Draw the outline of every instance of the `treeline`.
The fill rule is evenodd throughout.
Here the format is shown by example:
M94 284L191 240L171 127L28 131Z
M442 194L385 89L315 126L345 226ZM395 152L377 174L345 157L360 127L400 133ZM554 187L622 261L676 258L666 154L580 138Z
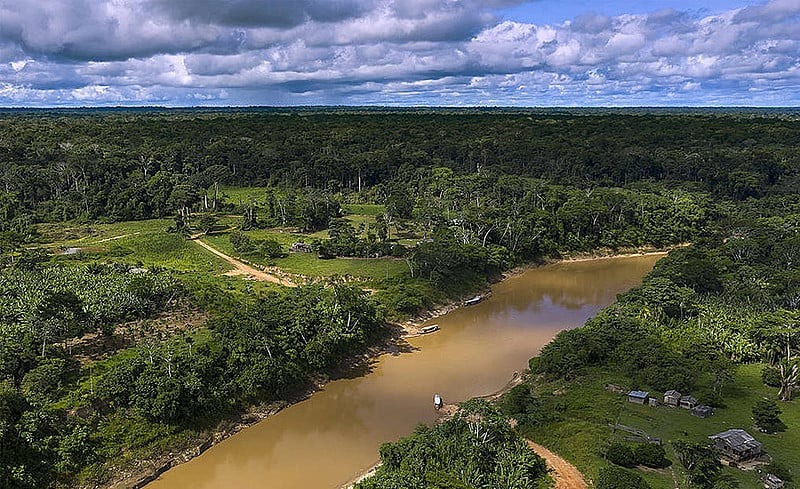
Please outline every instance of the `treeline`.
M459 410L452 418L431 427L421 426L411 435L396 442L382 445L380 451L382 464L374 475L356 485L357 489L426 488L434 489L461 488L486 489L502 488L515 489L529 489L542 483L547 473L546 462L532 451L521 436L511 428L507 419L494 407L484 401L473 400L459 406Z
M622 187L648 181L690 183L694 189L737 200L790 191L798 186L800 128L795 120L743 117L735 114L691 115L599 115L474 113L470 114L434 113L423 115L403 113L350 114L242 112L122 113L75 113L44 117L28 114L3 114L0 125L0 216L30 215L37 221L57 221L77 218L126 220L167 216L183 208L204 208L213 204L213 193L208 190L215 184L312 188L332 194L367 192L375 198L386 199L396 184L414 184L420 169L447 168L460 175L494 173L543 179L588 190L597 186Z
M738 363L763 361L775 366L783 364L787 373L797 361L797 351L800 346L800 316L797 311L797 302L800 295L800 277L797 266L786 267L788 262L771 252L793 246L796 237L760 242L768 258L763 261L751 257L747 260L735 260L736 248L729 241L715 245L708 243L674 251L660 261L641 286L621 295L615 305L606 309L581 328L560 333L531 364L536 371L569 379L580 376L585 368L603 366L617 369L633 381L634 386L664 391L669 389L690 390L695 388L701 374L713 372L713 390L700 395L701 400L712 405L721 403L718 395ZM786 387L786 394L790 397L795 387Z
M284 400L292 391L305 388L314 376L330 370L360 351L382 331L383 320L375 304L361 290L343 285L312 285L271 293L262 297L237 300L217 298L213 307L217 312L206 328L176 333L158 330L148 318L157 309L142 308L142 300L164 305L157 298L163 293L147 274L117 275L107 290L109 270L95 276L87 268L74 270L88 291L55 302L48 291L40 301L35 290L27 295L33 305L17 314L17 306L5 309L0 329L0 487L33 488L73 484L78 480L106 480L107 463L117 463L132 450L149 447L154 441L187 430L213 425L252 404ZM77 330L64 329L63 339L80 335L95 317L107 318L108 310L97 311L92 290L106 290L103 300L118 320L129 317L141 319L132 327L137 331L134 346L84 367L68 346L40 333L38 324L70 322ZM60 290L66 279L41 282L48 289ZM6 281L5 287L19 297L32 287L25 284L12 290ZM52 266L39 274L54 274L58 268ZM12 306L26 301L11 299Z
M600 372L627 380L629 387L658 393L673 389L690 393L704 404L721 408L735 400L726 398L726 388L734 381L738 367L745 363L763 363L762 381L772 392L771 398L762 398L751 408L756 427L767 434L788 429L780 419L781 410L775 401L791 401L800 391L800 265L800 222L794 197L775 209L775 199L751 202L706 237L688 248L676 249L660 261L640 286L618 296L618 300L580 328L562 332L530 362L531 370L547 379L575 381ZM705 443L693 443L676 440L672 444L676 458L682 464L691 487L728 487L716 452ZM553 420L559 411L550 398L533 396L525 385L504 399L510 415L521 416L523 432ZM616 466L651 465L640 461L639 447L612 443L601 455ZM616 467L601 470L602 487L622 487L612 481L639 476ZM783 465L795 462L773 453L774 462L766 470L792 478Z

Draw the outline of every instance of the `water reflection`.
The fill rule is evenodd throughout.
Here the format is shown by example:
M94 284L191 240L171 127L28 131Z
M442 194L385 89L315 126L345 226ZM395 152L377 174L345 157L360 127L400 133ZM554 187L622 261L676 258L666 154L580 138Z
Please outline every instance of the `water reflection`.
M411 339L394 353L388 353L371 362L365 376L335 380L308 400L295 405L223 442L200 457L168 472L147 488L151 489L240 487L286 489L339 487L377 460L377 448L381 443L409 433L418 423L434 421L436 414L432 407L432 394L439 391L448 403L493 392L508 381L514 371L524 369L529 359L560 330L580 325L589 317L614 300L616 294L637 284L652 267L658 257L648 256L561 264L530 270L493 287L491 298L475 306L457 310L436 320L442 329L438 333Z

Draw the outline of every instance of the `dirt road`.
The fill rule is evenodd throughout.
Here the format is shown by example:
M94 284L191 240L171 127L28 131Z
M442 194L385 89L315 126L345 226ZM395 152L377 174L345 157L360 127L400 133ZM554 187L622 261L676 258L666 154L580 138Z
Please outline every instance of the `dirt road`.
M546 460L547 464L553 471L552 475L555 482L555 489L589 489L582 475L577 468L556 454L544 447L529 440L528 441L529 447L541 457Z
M230 256L225 254L194 236L192 239L197 244L223 259L233 266L236 270L226 273L226 275L243 275L250 276L257 280L269 282L291 287L297 287L297 284L294 283L250 266Z

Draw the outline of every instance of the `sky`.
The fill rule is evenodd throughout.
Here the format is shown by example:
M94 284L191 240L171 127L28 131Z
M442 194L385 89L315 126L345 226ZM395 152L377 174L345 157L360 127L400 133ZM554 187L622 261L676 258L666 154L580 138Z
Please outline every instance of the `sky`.
M0 0L0 107L122 106L363 105L403 106L800 106L800 0L534 0Z

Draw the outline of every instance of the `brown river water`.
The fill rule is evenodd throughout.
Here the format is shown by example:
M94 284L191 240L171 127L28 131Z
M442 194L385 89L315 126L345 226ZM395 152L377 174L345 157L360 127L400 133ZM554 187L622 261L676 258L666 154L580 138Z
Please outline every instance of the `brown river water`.
M495 392L510 381L514 371L524 370L530 357L534 355L561 330L577 327L615 299L616 295L637 285L661 255L647 255L561 263L528 270L493 286L491 296L478 305L459 309L429 322L440 324L441 331L403 341L398 352L385 354L375 359L372 371L364 376L333 381L306 400L294 405L216 445L199 457L167 472L146 488L151 489L205 488L336 489L346 484L377 462L379 444L409 434L418 423L431 423L438 417L433 407L433 393L440 393L445 402L452 403Z

